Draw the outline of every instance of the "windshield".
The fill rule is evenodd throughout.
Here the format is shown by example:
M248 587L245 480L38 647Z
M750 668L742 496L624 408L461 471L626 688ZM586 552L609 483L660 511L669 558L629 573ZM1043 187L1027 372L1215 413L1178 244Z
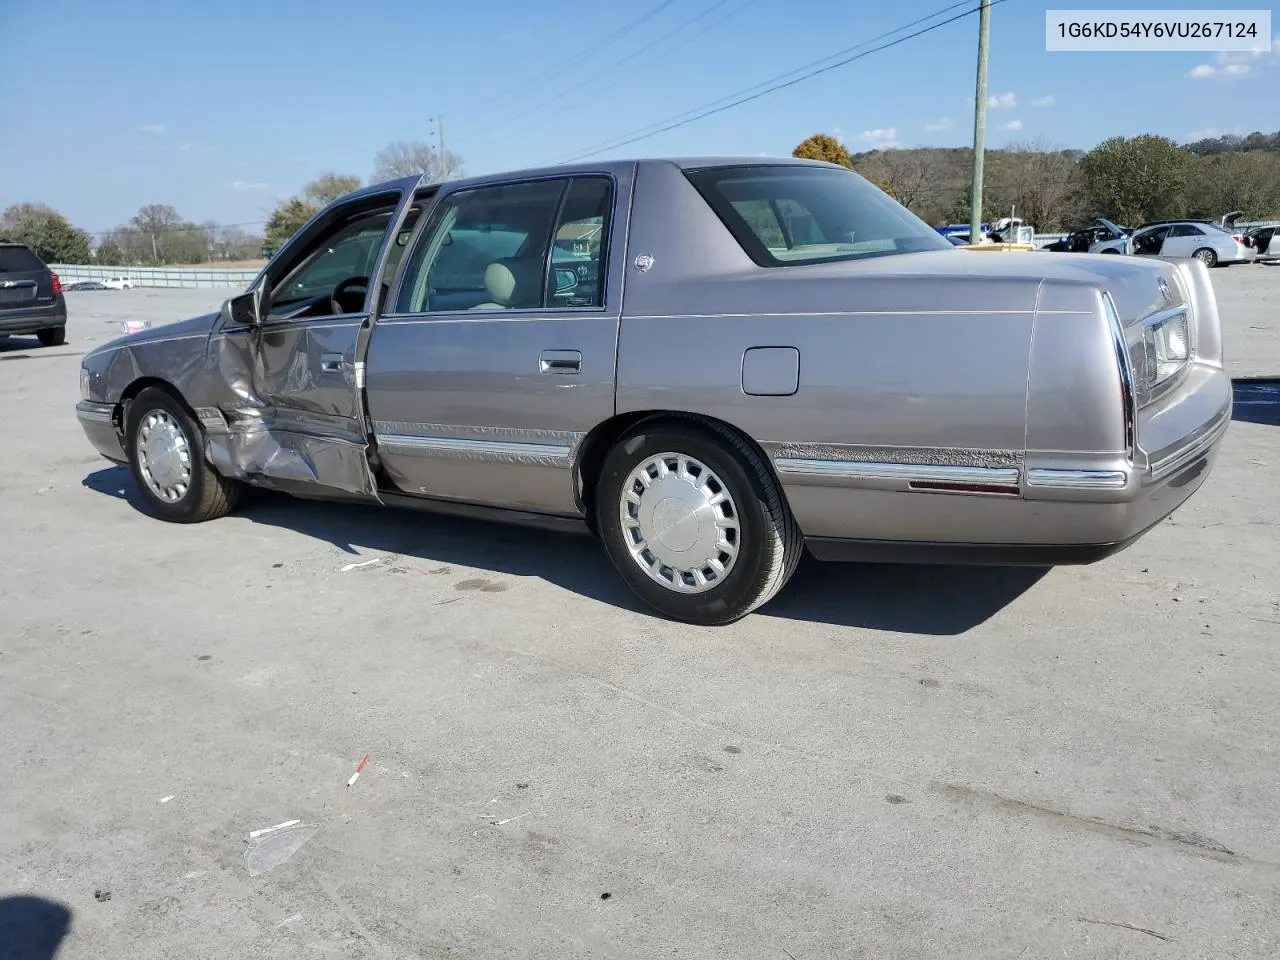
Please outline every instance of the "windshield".
M952 249L952 244L917 217L852 171L796 165L754 165L742 167L717 167L685 171L689 179L716 212L747 253L761 267L839 261L929 250Z

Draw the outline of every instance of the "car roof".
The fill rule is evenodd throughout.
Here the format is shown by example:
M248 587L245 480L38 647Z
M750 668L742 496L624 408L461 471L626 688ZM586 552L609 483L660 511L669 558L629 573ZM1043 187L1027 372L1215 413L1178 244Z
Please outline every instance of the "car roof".
M685 170L713 167L746 166L804 166L835 169L847 169L836 164L802 158L729 155L709 155L702 156L631 158L534 167L448 180L443 182L422 181L421 177L407 177L370 185L345 196L351 198L383 192L389 190L446 185L451 189L455 189L511 180L533 179L552 176L592 173L620 173L636 165L673 165Z

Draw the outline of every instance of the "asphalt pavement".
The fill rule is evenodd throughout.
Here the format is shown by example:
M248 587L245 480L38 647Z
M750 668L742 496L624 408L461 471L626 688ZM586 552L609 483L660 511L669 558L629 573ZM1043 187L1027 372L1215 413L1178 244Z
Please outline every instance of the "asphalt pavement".
M453 519L256 495L234 516L198 526L169 525L140 514L130 474L93 454L74 417L80 353L116 334L121 319L174 320L217 305L226 292L140 290L69 294L69 344L42 350L33 339L0 340L0 558L0 738L6 769L0 804L0 956L79 958L707 958L1269 958L1280 956L1280 408L1266 384L1247 386L1211 478L1182 510L1128 550L1097 565L1045 571L805 564L783 594L761 612L727 628L698 629L653 618L631 599L592 540ZM1280 376L1280 266L1215 270L1233 375Z

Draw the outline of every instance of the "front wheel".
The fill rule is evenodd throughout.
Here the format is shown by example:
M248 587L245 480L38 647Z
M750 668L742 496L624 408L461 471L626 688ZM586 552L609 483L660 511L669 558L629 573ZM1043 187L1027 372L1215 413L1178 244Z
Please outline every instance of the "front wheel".
M65 326L54 327L42 329L37 331L37 336L41 345L47 347L64 345L66 341L66 330Z
M677 420L642 423L619 440L608 454L595 493L596 524L613 565L632 591L644 602L669 618L700 625L720 625L736 621L772 598L790 578L803 551L802 537L778 486L762 457L736 434L718 424Z
M1198 260L1208 268L1212 268L1216 266L1218 262L1218 257L1215 251L1209 248L1201 248L1193 254L1194 258Z
M238 500L240 488L237 483L218 474L204 459L199 427L180 402L166 390L150 387L141 391L129 405L126 427L127 450L132 473L152 515L171 522L190 523L214 519L230 512Z

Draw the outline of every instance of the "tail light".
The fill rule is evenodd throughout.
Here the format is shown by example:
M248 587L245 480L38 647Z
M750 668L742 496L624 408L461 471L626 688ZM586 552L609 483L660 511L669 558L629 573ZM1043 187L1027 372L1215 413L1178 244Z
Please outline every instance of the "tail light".
M1238 234L1232 235L1232 239L1238 243L1245 244L1245 236Z
M58 294L62 292L62 287L60 279L57 274L50 270L50 274L53 294Z
M1112 336L1118 367L1120 390L1119 398L1124 427L1126 456L1132 461L1136 451L1136 419L1135 380L1131 357L1122 323L1110 293L1103 295L1103 303Z

